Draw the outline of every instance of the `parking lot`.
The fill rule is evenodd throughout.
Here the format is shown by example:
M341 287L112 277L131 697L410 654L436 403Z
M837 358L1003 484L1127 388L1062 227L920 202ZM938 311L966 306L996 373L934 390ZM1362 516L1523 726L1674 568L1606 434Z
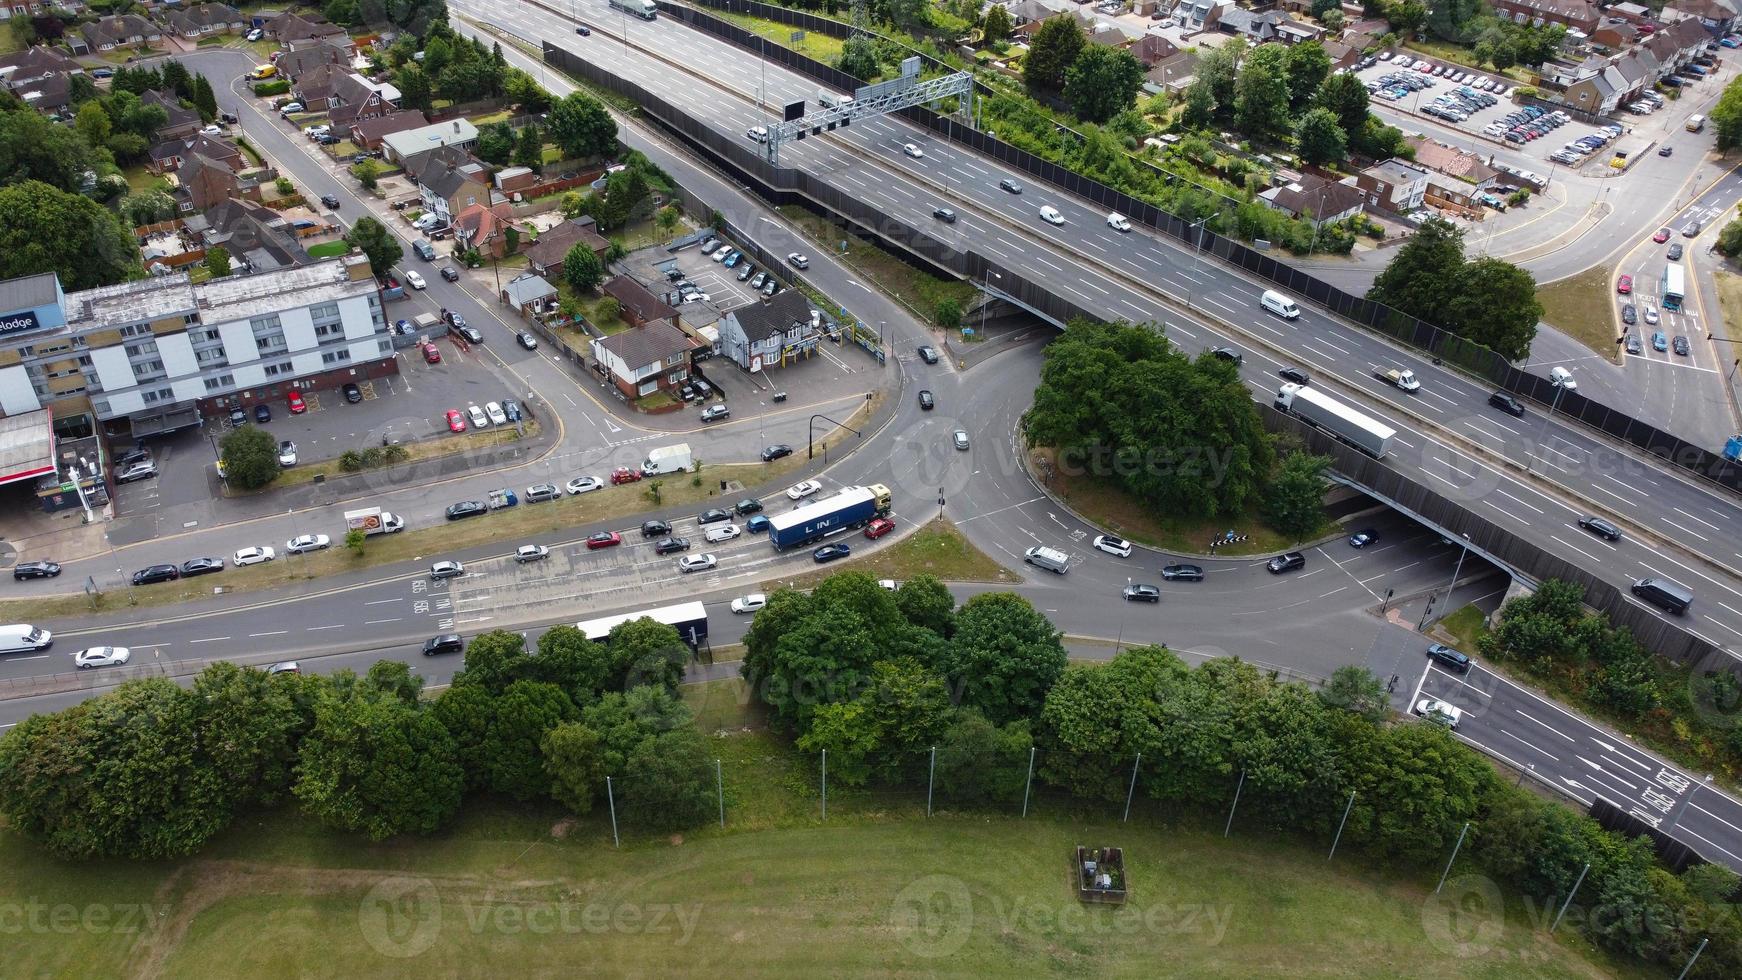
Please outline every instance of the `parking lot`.
M1447 127L1466 133L1475 147L1507 148L1560 165L1576 166L1609 160L1601 150L1616 139L1619 132L1579 121L1566 114L1517 104L1510 97L1517 82L1399 53L1394 60L1377 60L1356 74L1368 87L1375 107L1426 116ZM1554 158L1569 144L1588 139L1596 142L1573 157Z
M672 306L701 305L720 313L758 301L766 296L770 275L729 241L708 239L691 248L686 247L674 254L659 250L651 254L652 261L645 276L654 282L656 292L663 284L675 295L667 297ZM777 288L785 288L789 285L781 280ZM712 242L711 248L698 247Z

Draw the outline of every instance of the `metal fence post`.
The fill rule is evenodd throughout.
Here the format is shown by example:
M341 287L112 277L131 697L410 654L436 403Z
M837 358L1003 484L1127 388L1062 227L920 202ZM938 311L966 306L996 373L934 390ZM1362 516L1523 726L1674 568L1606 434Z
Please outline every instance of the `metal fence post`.
M1231 805L1230 812L1225 826L1224 837L1228 837L1231 831L1231 823L1234 818L1245 777L1245 771L1242 769L1239 781L1237 785L1235 797Z
M1037 750L1036 747L1031 746L1031 753L1028 765L1028 772L1026 781L1022 811L1023 818L1025 818L1028 807L1035 755Z
M1141 759L1141 754L1139 751L1136 755L1131 776L1125 808L1122 818L1122 822L1128 821L1128 819Z
M613 833L614 846L620 847L620 840L614 806L614 795L612 783L612 777L607 776L607 783L608 805Z
M1569 906L1586 875L1590 867L1590 863L1588 861L1584 866L1572 889L1567 897L1550 929L1551 934L1557 929Z
M1337 847L1355 798L1356 792L1352 790L1342 818L1335 836L1329 853L1327 857L1327 861L1333 859Z
M717 793L719 808L719 822L722 829L725 827L724 818L723 777L721 759L716 758L716 771Z
M826 768L826 749L823 749L821 756L821 818L826 821L826 795L827 791Z
M1685 980L1697 960L1703 951L1709 941L1709 937L1703 938L1684 968L1678 976L1677 980Z
M1436 895L1440 892L1447 878L1470 825L1467 820L1461 830L1453 851L1449 858L1440 880L1435 890Z
M930 762L928 770L927 813L928 818L932 815L933 790L935 771L936 748L934 744L930 751Z

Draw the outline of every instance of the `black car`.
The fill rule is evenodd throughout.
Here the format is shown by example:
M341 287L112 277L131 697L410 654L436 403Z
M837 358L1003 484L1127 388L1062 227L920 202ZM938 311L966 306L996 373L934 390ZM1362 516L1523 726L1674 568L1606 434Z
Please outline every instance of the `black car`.
M590 36L591 33L590 28L585 25L577 25L575 29L575 33L580 36Z
M485 339L478 329L467 324L462 323L450 326L450 331L459 335L470 344L483 344Z
M954 224L957 220L958 216L952 209L944 207L938 207L932 212L934 217L945 223Z
M939 360L939 355L935 348L928 345L920 345L917 350L919 356L926 364L937 364Z
M1577 522L1578 526L1583 529L1602 537L1611 542L1620 540L1622 532L1616 525L1600 517L1587 515L1579 518Z
M1218 358L1229 361L1237 365L1243 364L1243 355L1239 352L1231 348L1223 347L1212 348L1211 353Z
M342 386L341 390L344 398L347 403L355 404L360 402L363 397L359 387L355 383L347 382Z
M850 546L844 543L827 545L817 548L812 554L813 560L819 564L828 562L849 556L851 552Z
M518 422L522 420L524 416L524 411L522 406L516 399L503 399L502 405L503 411L510 422Z
M340 204L339 199L334 195L329 194L321 196L321 203L327 208L335 210L339 208Z
M670 524L661 520L649 520L641 525L641 534L643 538L654 538L669 535L673 529Z
M1271 574L1279 574L1304 567L1305 562L1304 555L1298 552L1292 552L1274 557L1268 561L1266 567Z
M1160 591L1156 586L1147 584L1130 584L1123 589L1123 596L1128 601L1138 601L1158 603L1161 597Z
M1672 340L1672 349L1675 354L1683 356L1689 356L1691 351L1690 344L1686 336L1678 335Z
M688 539L680 537L666 537L656 542L654 548L656 555L665 555L689 550L690 546Z
M487 514L487 508L482 502L471 500L457 502L446 509L446 518L451 521Z
M272 417L272 413L268 405L263 403L255 406L253 414L254 418L257 423L265 423L271 421Z
M704 525L731 520L731 514L727 511L722 509L715 508L704 511L697 518L698 524Z
M29 578L51 578L59 575L62 567L58 564L50 561L28 561L15 566L13 570L13 576L15 580L23 580Z
M241 406L231 408L227 417L230 425L235 426L240 426L246 424L248 420L247 412Z
M1642 354L1643 348L1643 342L1638 334L1628 333L1625 339L1625 348L1627 353L1631 355L1638 355Z
M462 652L464 648L464 642L460 634L445 634L432 637L425 642L422 653L426 656L441 654L458 653Z
M1310 386L1310 377L1306 372L1298 368L1290 367L1285 367L1278 372L1279 376L1286 381L1304 386Z
M1468 656L1446 645L1437 643L1429 645L1426 649L1426 654L1431 660L1458 673L1467 673L1471 665L1471 661Z
M935 399L931 390L919 390L918 395L919 406L923 410L932 410L935 406Z
M146 585L175 580L180 577L180 572L177 566L172 564L158 564L134 573L131 579L133 586Z
M459 274L457 270L451 266L445 266L440 270L440 274L443 279L450 282L457 282L459 278Z
M1349 540L1350 546L1357 549L1363 548L1377 541L1380 536L1376 529L1367 528L1353 534Z
M1621 311L1621 318L1625 325L1633 325L1637 323L1637 318L1636 309L1633 304L1629 303L1623 305Z
M770 462L791 455L793 451L791 446L783 444L778 444L765 447L760 456L764 462Z
M224 569L224 560L216 557L202 557L188 560L182 564L180 571L181 577L187 577L218 572Z
M1187 564L1177 564L1163 567L1161 573L1164 580L1173 581L1202 581L1204 577L1203 569L1199 566Z
M735 512L740 515L747 515L759 512L763 510L763 505L758 499L752 498L746 498L738 502L734 507Z
M1672 261L1681 260L1685 249L1681 243L1675 243L1669 246L1667 254L1667 258Z
M1516 417L1524 417L1525 409L1518 399L1508 393L1496 391L1490 395L1488 401L1489 405L1500 409Z
M1013 179L1007 178L1000 181L1000 188L1012 194L1022 194L1022 185Z

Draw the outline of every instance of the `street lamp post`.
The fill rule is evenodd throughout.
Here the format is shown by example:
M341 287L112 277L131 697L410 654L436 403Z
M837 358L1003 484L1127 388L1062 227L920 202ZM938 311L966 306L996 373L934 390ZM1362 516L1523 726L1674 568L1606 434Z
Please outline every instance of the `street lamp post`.
M1551 403L1549 411L1545 416L1540 430L1539 445L1546 439L1546 429L1564 391L1570 389L1576 389L1577 383L1568 373L1561 379L1555 379L1551 382L1555 388L1555 395ZM1536 454L1527 450L1527 474L1531 472L1532 462Z
M984 289L988 296L982 300L980 334L983 340L985 334L986 312L989 304L990 292L990 281L993 279L1002 279L1001 274L988 271Z
M1191 276L1188 282L1188 291L1187 306L1190 307L1192 303L1193 291L1199 268L1199 263L1201 256L1202 239L1204 226L1210 215L1206 215L1191 225L1196 231L1194 238L1194 258Z
M1446 606L1449 607L1463 563L1468 554L1470 546L1470 539L1468 533L1460 533L1463 544L1459 559L1455 566L1454 573L1448 587Z

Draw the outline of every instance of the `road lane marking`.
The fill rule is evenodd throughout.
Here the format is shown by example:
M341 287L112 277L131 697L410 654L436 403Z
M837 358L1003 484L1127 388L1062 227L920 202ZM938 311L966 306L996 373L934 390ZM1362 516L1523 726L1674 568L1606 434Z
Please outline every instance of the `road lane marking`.
M201 643L222 641L231 639L231 636L223 636L219 637L215 637L191 640L190 643Z
M276 631L269 631L260 633L248 634L249 638L254 638L277 635L282 635L288 632L287 630L280 630Z
M1567 735L1528 713L1521 710L1514 709L1519 716L1528 720L1561 737L1570 743L1575 742L1572 737Z

